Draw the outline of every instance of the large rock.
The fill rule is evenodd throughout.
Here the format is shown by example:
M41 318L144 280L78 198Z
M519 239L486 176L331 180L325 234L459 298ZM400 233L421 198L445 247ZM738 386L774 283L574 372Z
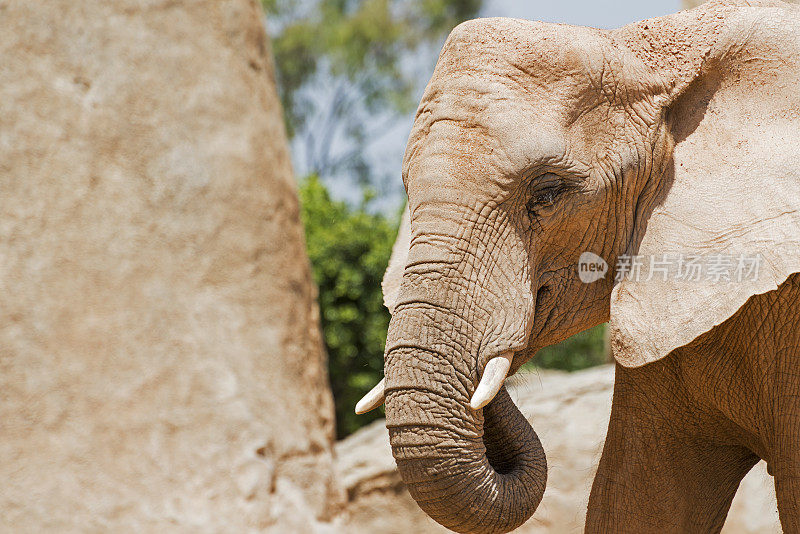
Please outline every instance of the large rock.
M336 512L339 494L331 474L332 407L293 179L260 8L251 0L57 0L42 2L0 0L0 335L0 531L242 532L246 531L311 532Z
M582 532L590 488L600 455L608 423L613 387L613 366L608 365L572 374L549 372L516 376L510 390L511 396L538 432L546 451L549 471L547 487L544 498L533 518L515 532L522 534L557 534ZM346 532L360 534L379 532L386 534L443 534L449 531L435 523L422 512L404 488L395 467L383 421L376 422L337 444L337 468L348 493ZM780 531L773 485L762 462L744 480L734 501L723 534L762 534Z

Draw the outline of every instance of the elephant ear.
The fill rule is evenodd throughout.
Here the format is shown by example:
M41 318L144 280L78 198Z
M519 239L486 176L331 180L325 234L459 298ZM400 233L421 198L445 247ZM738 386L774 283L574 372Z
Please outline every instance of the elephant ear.
M630 265L642 264L639 276L621 280L612 291L610 312L611 345L618 363L633 368L659 359L727 320L754 295L774 290L793 273L800 272L800 10L773 2L713 2L708 6L618 30L630 51L665 80L664 118L675 147L652 206L645 208L638 234L628 253L639 259L624 258L616 264L633 275ZM692 263L701 265L700 280L689 275Z
M410 213L407 206L403 213L395 243L393 247L390 259L382 281L382 288L384 305L393 315L396 304L401 283L409 252L411 235L410 226Z

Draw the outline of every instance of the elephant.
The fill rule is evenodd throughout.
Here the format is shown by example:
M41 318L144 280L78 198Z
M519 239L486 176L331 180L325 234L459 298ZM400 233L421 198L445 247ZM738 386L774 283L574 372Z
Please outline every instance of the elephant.
M392 453L409 493L430 517L457 533L509 532L531 518L546 489L547 463L541 442L508 394L503 381L542 348L607 321L616 371L611 416L586 515L586 532L719 532L741 478L761 458L775 481L781 523L786 533L800 531L800 160L800 9L779 1L716 0L692 10L608 30L499 18L478 19L458 25L447 39L417 111L404 156L402 176L408 198L407 212L383 286L392 316L386 340L384 378L355 408L360 414L384 403Z

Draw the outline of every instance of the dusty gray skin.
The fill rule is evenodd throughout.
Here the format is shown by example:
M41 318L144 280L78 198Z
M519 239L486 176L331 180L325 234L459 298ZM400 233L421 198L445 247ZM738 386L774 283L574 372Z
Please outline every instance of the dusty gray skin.
M458 532L508 532L530 518L544 493L547 467L541 443L501 386L506 372L513 373L539 349L610 319L613 354L619 364L610 430L589 505L588 532L699 532L719 530L738 482L759 456L768 460L776 476L781 517L786 531L798 532L800 457L796 448L800 405L789 401L800 393L800 372L788 372L800 359L795 272L800 272L800 177L797 142L800 125L800 24L797 9L766 1L757 7L713 2L696 10L608 31L505 19L485 19L462 24L449 37L420 105L405 156L403 177L409 197L410 230L406 244L399 241L384 286L392 316L386 348L384 382L358 406L361 412L385 401L392 449L403 479L419 505L438 522ZM761 254L763 261L757 279L733 283L661 281L614 281L613 273L593 283L581 283L576 268L580 254L589 250L613 265L621 254Z

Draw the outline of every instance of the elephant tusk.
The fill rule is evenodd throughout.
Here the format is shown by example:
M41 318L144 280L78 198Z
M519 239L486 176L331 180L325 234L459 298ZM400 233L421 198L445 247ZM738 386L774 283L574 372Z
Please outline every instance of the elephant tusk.
M356 404L355 413L360 415L368 412L378 407L384 403L385 399L385 394L384 390L385 384L385 377L375 386Z
M494 398L502 386L510 368L513 356L513 352L507 352L490 360L485 367L480 381L471 399L470 406L476 410L482 408Z

